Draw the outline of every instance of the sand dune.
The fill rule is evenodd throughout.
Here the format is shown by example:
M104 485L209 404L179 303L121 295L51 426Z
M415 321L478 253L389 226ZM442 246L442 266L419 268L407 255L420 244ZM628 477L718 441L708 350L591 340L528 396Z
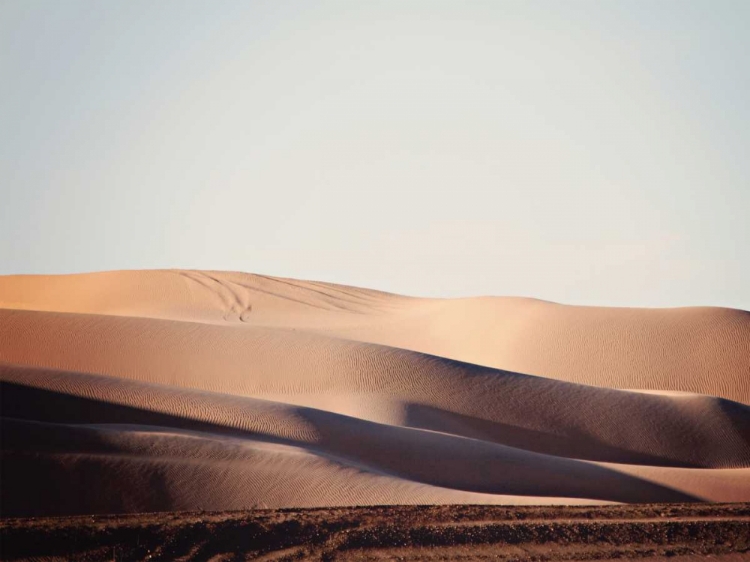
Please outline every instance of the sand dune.
M658 309L615 309L569 306L521 298L420 299L343 286L236 273L184 271L104 272L84 275L0 277L0 379L2 383L2 515L52 514L404 503L563 503L709 501L750 501L750 313L714 308Z
M610 388L672 390L708 394L750 404L749 366L750 346L750 312L723 308L635 309L567 306L533 299L492 297L460 299L420 299L325 283L291 280L242 273L183 271L124 271L77 275L0 277L0 308L154 318L214 324L285 328L386 345L506 370Z

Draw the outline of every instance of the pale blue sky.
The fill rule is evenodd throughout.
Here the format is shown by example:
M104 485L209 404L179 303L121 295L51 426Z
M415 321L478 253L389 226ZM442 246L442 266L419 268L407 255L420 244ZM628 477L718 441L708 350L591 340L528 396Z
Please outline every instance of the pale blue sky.
M749 1L407 1L84 1L0 0L0 273L61 273L98 270L184 267L235 270L339 282L426 296L523 295L570 303L633 306L719 305L750 309L750 7Z

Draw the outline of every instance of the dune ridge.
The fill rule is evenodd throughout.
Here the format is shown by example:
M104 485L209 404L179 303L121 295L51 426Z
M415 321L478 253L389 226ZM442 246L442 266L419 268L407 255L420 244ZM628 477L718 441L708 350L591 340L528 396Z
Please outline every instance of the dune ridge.
M703 501L750 501L750 313L720 308L626 309L570 306L523 298L422 299L339 285L238 273L165 270L108 272L76 275L0 277L0 380L2 384L2 515L8 516L206 509L231 509L410 503L575 503Z

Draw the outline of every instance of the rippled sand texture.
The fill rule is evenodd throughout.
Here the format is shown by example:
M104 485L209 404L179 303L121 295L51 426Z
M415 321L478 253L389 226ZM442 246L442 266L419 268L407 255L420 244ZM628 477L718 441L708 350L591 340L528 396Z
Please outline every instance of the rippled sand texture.
M2 382L2 515L11 516L208 509L212 510L376 504L479 503L512 504L705 501L750 501L750 312L720 308L626 309L569 306L521 298L419 299L330 284L227 272L155 271L53 276L0 276L0 378Z

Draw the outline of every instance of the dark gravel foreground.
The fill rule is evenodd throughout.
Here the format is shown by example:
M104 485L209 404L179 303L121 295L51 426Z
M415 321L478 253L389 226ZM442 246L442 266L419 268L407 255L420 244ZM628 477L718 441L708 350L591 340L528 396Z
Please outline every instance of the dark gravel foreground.
M372 507L262 510L238 512L161 513L108 516L86 516L0 520L0 556L3 560L76 561L184 560L188 561L285 560L527 560L531 561L631 559L689 561L703 558L731 562L750 559L750 504L645 504L601 507L384 506Z

